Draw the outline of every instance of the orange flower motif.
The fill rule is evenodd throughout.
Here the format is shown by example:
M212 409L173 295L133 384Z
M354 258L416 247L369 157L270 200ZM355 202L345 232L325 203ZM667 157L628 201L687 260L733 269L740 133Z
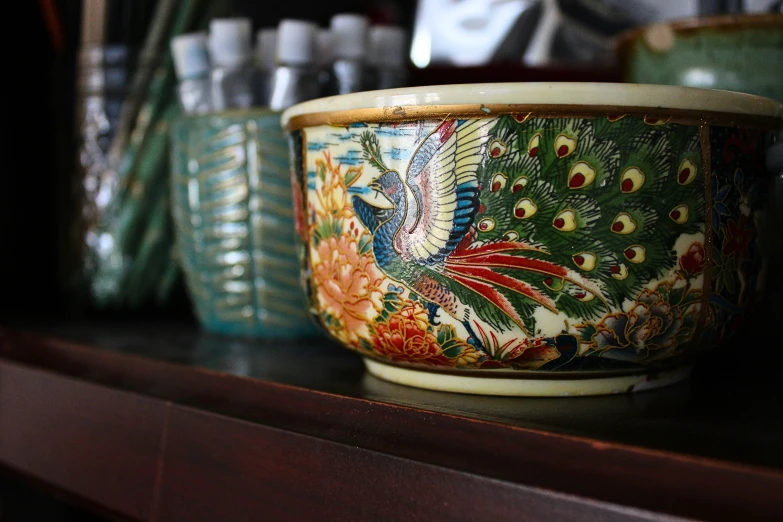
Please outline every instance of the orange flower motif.
M427 312L418 303L410 302L400 310L385 321L376 323L373 327L372 345L376 352L389 358L412 362L425 362L430 364L451 366L455 363L444 355L436 336L432 332L427 330L428 322Z
M332 237L320 241L317 248L317 259L313 259L313 277L317 286L317 294L321 307L340 322L344 331L334 333L342 340L343 336L352 339L356 337L357 333L372 317L377 311L382 294L379 287L383 277L374 262L372 255L359 253L356 239L350 235L344 234L339 237Z
M350 167L342 174L340 164L333 164L329 152L324 152L323 158L315 161L316 177L322 180L315 192L316 212L320 217L331 216L349 219L353 216L348 200L347 187L362 175L362 167Z

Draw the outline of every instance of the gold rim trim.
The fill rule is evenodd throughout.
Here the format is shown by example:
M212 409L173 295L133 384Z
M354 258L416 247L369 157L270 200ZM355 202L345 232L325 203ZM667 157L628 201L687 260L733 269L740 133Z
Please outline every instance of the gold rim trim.
M613 45L616 50L621 50L633 42L640 40L651 27L667 26L677 33L686 33L704 29L729 30L756 27L783 28L783 14L775 13L758 13L756 14L722 15L688 18L637 27L626 31L621 34L614 40Z
M775 130L781 127L782 122L779 118L772 116L748 115L687 109L675 109L602 105L528 104L456 104L454 105L420 105L356 109L310 113L292 117L286 126L286 130L290 131L325 125L343 127L356 123L386 123L422 120L441 120L451 118L486 118L504 115L518 115L526 119L533 115L546 118L562 117L584 117L630 115L649 119L654 118L687 125L712 125L735 126Z

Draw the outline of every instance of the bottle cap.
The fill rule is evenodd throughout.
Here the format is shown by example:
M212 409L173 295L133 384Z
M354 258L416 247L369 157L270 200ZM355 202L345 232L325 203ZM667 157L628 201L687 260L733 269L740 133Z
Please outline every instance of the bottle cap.
M265 28L257 31L255 57L257 66L261 69L268 70L274 68L275 62L277 43L277 32L276 28Z
M366 17L360 15L348 14L340 14L335 16L331 20L330 29L333 34L334 42L334 55L336 59L364 59L366 52L368 21Z
M369 32L369 40L368 63L375 66L404 66L406 62L406 33L401 27L391 26L372 26Z
M277 42L277 64L283 64L300 65L313 63L315 55L315 37L317 30L317 26L311 22L300 20L285 19L281 21L278 27Z
M170 44L176 75L179 80L183 80L206 75L209 71L209 59L207 49L207 34L203 32L182 34L171 39Z
M327 29L319 29L316 35L316 63L320 66L326 66L332 63L334 59L334 38L332 32Z
M252 57L251 32L251 21L246 18L235 18L233 19L215 19L210 22L209 49L212 60L217 66L238 66L248 61Z

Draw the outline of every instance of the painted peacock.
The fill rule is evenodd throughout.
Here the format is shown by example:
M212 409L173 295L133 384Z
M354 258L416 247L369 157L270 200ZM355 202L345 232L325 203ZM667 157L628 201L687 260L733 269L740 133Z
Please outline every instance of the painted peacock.
M430 304L431 321L439 308L461 321L475 340L471 323L477 318L502 331L519 326L527 335L536 333L534 312L538 306L566 317L594 318L621 307L623 300L677 264L673 246L679 236L704 231L703 182L698 129L631 117L559 118L501 118L443 121L418 145L404 174L385 167L375 134L366 131L361 137L364 159L380 172L368 188L383 194L390 204L379 208L358 195L351 199L357 216L373 235L372 246L377 265L390 278L406 285Z

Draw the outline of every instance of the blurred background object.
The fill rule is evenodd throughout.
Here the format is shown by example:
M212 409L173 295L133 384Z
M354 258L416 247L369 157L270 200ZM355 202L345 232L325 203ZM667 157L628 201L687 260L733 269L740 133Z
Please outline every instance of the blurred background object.
M692 87L719 89L750 93L783 101L783 15L776 13L739 14L733 13L700 18L655 23L626 33L618 41L617 45L625 80L629 82L680 85Z
M299 264L297 256L287 142L280 126L280 113L262 109L247 111L180 118L173 128L173 160L171 177L173 212L176 225L177 249L197 316L204 328L212 332L242 336L284 338L313 336L316 332L315 325L310 319L299 280Z
M140 23L147 30L129 31L145 37L129 41L122 47L127 57L132 51L136 56L132 73L118 74L106 60L80 70L79 76L88 80L80 82L83 102L76 105L85 108L79 119L79 159L73 181L76 192L71 200L78 205L70 215L71 229L67 249L73 256L67 285L90 306L101 308L136 309L149 304L164 306L178 278L178 271L172 249L173 233L169 208L168 171L168 125L178 112L173 61L168 51L170 38L188 31L205 27L206 21L214 16L215 10L205 0L167 0L141 2L98 0L85 0L80 55L116 55L114 48L101 48L99 43L88 41L103 28L112 28L112 12L132 12L146 3ZM135 23L124 20L116 24L126 30Z
M421 0L418 5L410 57L416 67L422 68L432 65L480 66L495 63L520 63L527 66L562 65L578 66L588 64L606 66L612 61L611 39L625 30L639 25L706 14L769 11L774 0L685 0Z
M20 3L19 21L29 36L29 52L10 58L23 81L10 83L9 125L3 145L9 174L0 193L5 253L0 272L0 295L6 296L1 316L142 316L191 318L190 308L174 251L169 188L169 126L181 111L174 68L188 75L170 56L171 37L206 30L213 18L249 18L255 42L251 88L256 106L271 96L271 79L277 58L275 30L281 19L305 18L318 26L314 57L321 93L332 87L339 46L329 26L335 14L348 13L365 17L369 35L357 56L349 57L368 83L341 88L351 90L389 86L504 81L621 81L622 77L613 59L612 41L627 30L671 20L716 13L781 11L780 0L711 1L699 0L336 0L332 2L265 3L253 0L44 0ZM203 64L193 69L185 94L198 100L204 93ZM211 91L206 95L189 112L204 113L211 104Z
M210 65L207 47L208 38L206 32L192 32L171 38L171 51L174 62L175 72L178 79L178 96L183 114L205 114L212 110L212 97L210 79Z
M407 35L401 27L381 25L370 27L368 47L368 64L370 71L372 85L378 89L383 89L403 87L408 84L407 63Z

